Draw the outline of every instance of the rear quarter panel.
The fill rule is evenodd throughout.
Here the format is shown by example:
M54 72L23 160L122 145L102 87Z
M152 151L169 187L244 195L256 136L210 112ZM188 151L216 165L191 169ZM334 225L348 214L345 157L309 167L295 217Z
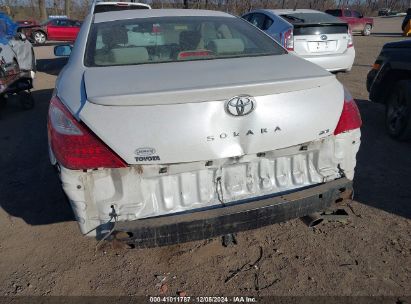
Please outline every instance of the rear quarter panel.
M273 24L270 28L265 31L268 35L274 39L284 47L284 36L287 31L293 28L292 24L291 24L282 18L276 15L272 14L268 15L274 20Z
M370 98L372 101L384 103L391 87L400 79L411 79L411 48L388 48L382 50L377 60L381 65L380 70L374 73L370 71L368 78L370 92Z

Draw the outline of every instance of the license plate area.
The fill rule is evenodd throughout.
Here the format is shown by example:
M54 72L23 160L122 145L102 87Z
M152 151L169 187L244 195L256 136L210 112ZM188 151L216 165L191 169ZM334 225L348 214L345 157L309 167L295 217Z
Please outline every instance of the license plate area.
M336 50L337 46L337 41L311 41L313 42L308 42L308 48L310 52L315 53L332 52Z

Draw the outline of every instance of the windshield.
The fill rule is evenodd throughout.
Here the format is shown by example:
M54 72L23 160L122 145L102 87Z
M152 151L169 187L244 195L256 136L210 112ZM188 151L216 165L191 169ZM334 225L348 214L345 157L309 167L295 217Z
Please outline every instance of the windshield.
M342 11L340 10L326 10L326 13L336 17L342 17Z
M127 5L115 4L117 5L109 4L99 4L95 6L94 13L108 12L113 11L131 10L142 9L149 9L149 7L144 5Z
M343 23L340 19L336 18L333 16L325 13L320 12L316 13L296 13L280 15L289 22L293 24L303 23L310 24L332 23Z
M93 24L88 40L85 58L85 66L94 66L131 65L150 63L172 62L192 60L207 60L238 57L276 55L286 53L286 51L265 34L240 18L226 17L162 17L160 18L143 18L128 20L119 20Z

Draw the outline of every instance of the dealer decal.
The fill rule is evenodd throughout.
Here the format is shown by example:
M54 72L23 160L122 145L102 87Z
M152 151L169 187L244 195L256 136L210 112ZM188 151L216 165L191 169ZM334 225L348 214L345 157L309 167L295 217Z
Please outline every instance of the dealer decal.
M135 150L135 154L137 155L135 158L136 161L160 161L160 156L156 155L156 151L154 148L148 147L142 147Z

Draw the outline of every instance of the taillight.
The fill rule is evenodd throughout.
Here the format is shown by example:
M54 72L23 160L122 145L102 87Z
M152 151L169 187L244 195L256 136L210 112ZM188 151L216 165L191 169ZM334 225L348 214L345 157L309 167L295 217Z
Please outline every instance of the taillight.
M348 32L348 37L347 44L347 48L353 47L354 45L352 31L349 27Z
M77 121L62 103L56 95L50 101L48 120L48 129L50 142L54 155L61 165L70 169L91 169L104 167L105 168L112 168L127 167L126 163L121 159L108 147L102 142L83 124Z
M284 35L284 47L289 51L294 51L294 42L293 29L289 29L291 30L286 31Z
M377 61L373 64L372 69L373 70L374 70L378 71L381 67L381 62L379 61Z
M347 131L356 129L361 127L362 122L359 110L353 98L348 90L344 89L344 104L340 119L336 128L334 132L334 136Z

